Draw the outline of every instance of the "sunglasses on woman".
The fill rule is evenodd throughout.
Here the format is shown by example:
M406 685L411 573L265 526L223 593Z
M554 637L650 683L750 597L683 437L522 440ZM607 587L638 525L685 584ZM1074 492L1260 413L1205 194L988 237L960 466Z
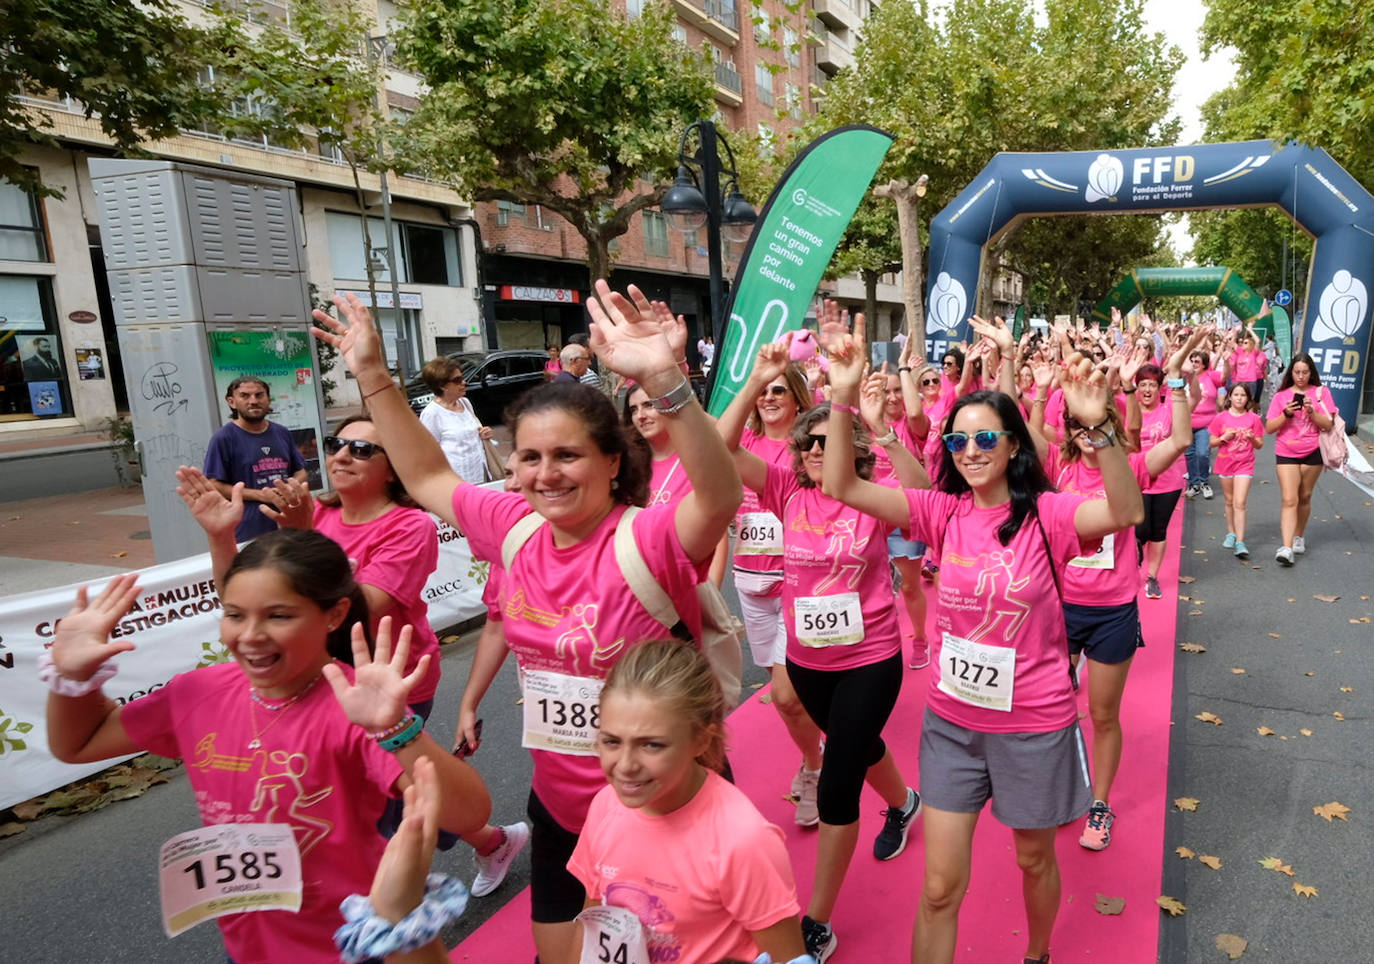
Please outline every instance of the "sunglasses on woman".
M924 378L920 380L919 385L922 387L939 385L941 381L938 377L934 378Z
M1014 434L1008 430L982 430L974 433L954 432L944 434L942 438L948 450L952 453L959 453L965 450L971 437L979 450L987 452L996 448L1001 436Z
M336 436L325 436L323 442L324 448L327 455L332 456L337 454L347 446L351 456L356 459L363 460L371 459L377 453L385 454L385 449L373 442L355 439L346 439Z
M759 393L759 397L771 396L775 398L779 398L788 394L790 390L787 386L781 385L771 385L766 387Z

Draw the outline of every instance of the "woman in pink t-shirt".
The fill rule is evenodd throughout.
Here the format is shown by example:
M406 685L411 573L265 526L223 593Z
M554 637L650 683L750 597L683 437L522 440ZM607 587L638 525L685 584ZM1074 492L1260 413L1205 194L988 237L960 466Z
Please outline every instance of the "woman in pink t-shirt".
M1285 566L1293 565L1295 556L1306 553L1305 530L1311 511L1311 497L1323 469L1320 447L1320 432L1330 428L1337 409L1328 389L1323 387L1314 360L1307 352L1293 355L1290 366L1269 406L1265 424L1266 431L1275 434L1276 471L1282 494L1281 521L1282 544L1276 552L1276 561Z
M567 961L586 893L565 868L592 799L605 780L595 759L594 735L602 680L626 649L669 630L649 613L629 587L616 559L616 533L623 518L651 576L666 592L681 618L671 631L701 639L701 621L695 590L739 502L741 485L724 448L680 368L682 360L658 319L662 315L635 286L624 297L599 280L588 310L593 320L591 346L609 369L642 385L668 419L668 432L693 489L680 502L626 513L647 499L648 468L642 453L631 448L614 405L600 391L574 382L555 382L532 389L516 402L510 413L521 493L495 492L467 484L453 473L437 444L416 420L383 363L378 332L366 307L356 297L334 298L344 322L317 310L315 335L338 347L357 379L397 473L419 503L465 532L476 558L495 561L509 550L500 597L506 639L519 664L524 691L523 744L531 750L534 774L530 798L533 934L542 961Z
M1223 360L1221 370L1211 368L1211 353L1201 349L1194 349L1184 370L1191 372L1195 378L1199 396L1191 415L1192 439L1185 456L1187 474L1185 491L1189 499L1201 494L1206 501L1212 499L1214 495L1210 482L1211 470L1211 443L1208 428L1218 411L1218 396L1227 379L1228 363Z
M1222 482L1227 529L1223 547L1233 549L1235 556L1243 560L1250 556L1245 540L1248 493L1254 473L1255 453L1263 444L1265 429L1263 420L1250 409L1251 399L1249 386L1239 381L1228 394L1229 404L1226 410L1214 416L1208 430L1211 445L1218 448L1216 470Z
M821 734L795 693L786 670L787 635L782 613L783 529L778 517L763 508L755 491L747 486L734 521L736 540L732 575L754 664L770 672L772 703L802 758L789 790L796 805L794 820L797 826L812 827L818 823L817 788L821 766ZM717 429L728 447L739 446L771 464L790 467L792 459L789 440L799 414L813 407L812 394L801 368L784 360L765 369L755 365L749 379L717 421Z
M1128 393L1128 410L1135 401L1140 420L1139 446L1146 453L1173 435L1173 418L1184 418L1190 426L1192 409L1200 395L1195 383L1190 396L1185 390L1183 362L1210 329L1204 326L1193 330L1187 339L1166 361L1167 373L1154 364L1144 364L1134 371L1134 393ZM1144 489L1144 518L1136 527L1138 545L1142 547L1146 572L1145 593L1147 599L1162 598L1158 575L1163 562L1169 524L1184 487L1184 465L1180 454L1156 475L1152 484ZM1171 405L1162 404L1162 396L1166 391L1171 395ZM1127 377L1128 368L1123 368L1123 377ZM1177 403L1180 396L1185 403L1181 406ZM1128 413L1128 423L1134 419Z
M1107 431L1110 400L1105 376L1079 354L1068 361L1062 380L1070 416L1104 439L1098 458L1107 498L1092 500L1052 490L1015 401L1000 392L978 392L960 399L953 409L942 470L935 491L895 490L863 481L853 469L854 450L847 433L832 431L824 465L824 488L846 503L942 548L938 625L942 631L921 737L921 786L926 799L926 870L913 941L914 961L952 962L957 942L958 911L970 879L973 834L981 811L991 797L994 816L1012 828L1028 918L1026 959L1048 961L1050 937L1061 894L1054 840L1058 826L1083 816L1090 804L1086 757L1070 684L1063 608L1043 603L1061 594L1055 572L1142 516L1139 489L1124 450ZM852 334L827 331L834 396L842 403L854 397L865 354L861 315Z
M707 661L696 648L673 640L646 643L631 650L611 671L602 694L598 748L601 767L610 785L597 793L568 868L586 886L588 908L604 905L627 911L639 920L627 933L607 932L593 917L584 924L583 941L609 961L624 960L708 964L727 958L752 960L763 951L780 963L805 954L796 890L782 832L767 822L744 793L717 773L724 758L725 702Z
M407 704L431 657L403 676L410 631L402 630L393 654L389 618L381 623L373 656L369 656L366 600L339 545L318 533L284 529L264 534L236 553L233 530L242 514L242 483L236 485L228 502L202 477L183 484L183 498L210 532L213 570L222 601L221 638L233 661L183 673L144 696L115 703L100 688L115 673L110 658L135 647L127 638L109 639L139 594L135 573L117 576L90 602L84 587L56 632L45 677L53 691L48 704L48 740L54 756L67 763L89 763L146 751L183 760L205 825L271 823L293 831L274 849L221 854L213 869L217 878L224 869L257 867L268 877L283 846L298 849L304 887L299 912L264 910L218 918L229 957L240 964L338 962L332 934L344 922L338 904L351 892L366 891L385 842L375 828L386 802L406 789L418 760L431 760L442 787L441 825L454 832L476 831L490 814L490 797L476 772L432 741Z

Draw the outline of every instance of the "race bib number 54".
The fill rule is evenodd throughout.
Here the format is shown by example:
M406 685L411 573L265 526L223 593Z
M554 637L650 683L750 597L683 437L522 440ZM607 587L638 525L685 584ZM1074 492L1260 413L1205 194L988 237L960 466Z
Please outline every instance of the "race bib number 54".
M577 917L584 927L583 949L579 964L651 964L643 926L637 915L625 908L602 905L584 909Z
M599 726L599 700L604 681L544 671L528 671L524 677L524 728L522 744L526 748L546 750L573 755L597 756L596 735Z
M160 887L164 930L172 938L204 920L231 914L269 910L299 911L302 897L302 876L299 850L291 827L281 824L218 824L197 829L169 838L160 850Z
M989 646L959 637L946 632L943 636L939 663L940 677L938 688L954 698L973 706L1011 713L1015 672L1016 650L1010 647Z

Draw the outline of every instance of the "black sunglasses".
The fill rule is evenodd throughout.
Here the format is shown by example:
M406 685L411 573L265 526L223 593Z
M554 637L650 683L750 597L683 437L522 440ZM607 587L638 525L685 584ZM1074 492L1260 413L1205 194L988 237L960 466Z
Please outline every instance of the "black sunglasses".
M804 452L809 452L818 444L823 452L826 446L827 435L821 435L809 434L805 436L805 444L802 450Z
M346 439L336 436L325 436L323 442L326 454L332 456L337 454L347 446L352 457L361 460L368 460L378 453L385 454L385 449L375 443L363 440L351 439Z
M937 378L924 378L919 382L920 386L938 385L942 382L940 378L936 377Z

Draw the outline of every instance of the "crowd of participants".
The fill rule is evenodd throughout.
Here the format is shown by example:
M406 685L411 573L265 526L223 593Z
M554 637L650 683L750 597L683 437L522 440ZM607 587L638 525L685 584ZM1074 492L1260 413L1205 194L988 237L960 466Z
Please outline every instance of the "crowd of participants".
M377 328L358 298L336 298L337 317L317 310L315 335L338 348L360 387L369 415L347 419L324 440L330 493L315 499L302 479L286 478L252 504L272 530L239 547L245 495L183 467L178 491L208 538L231 662L185 673L142 700L119 706L100 690L131 643L109 635L139 594L134 574L114 578L94 600L81 590L46 659L51 750L65 762L91 762L146 750L184 759L205 822L268 822L281 805L295 829L306 882L300 913L245 913L219 918L231 962L446 961L438 929L467 902L465 887L427 874L433 850L463 838L478 854L472 896L491 894L527 843L531 854L531 927L540 962L584 961L584 939L611 961L827 961L841 943L831 924L858 847L860 794L866 782L886 804L872 858L897 859L921 816L926 860L910 949L913 962L951 962L982 809L1008 828L1023 880L1027 964L1048 961L1061 887L1054 842L1058 827L1082 820L1081 846L1104 851L1115 830L1110 791L1122 758L1121 699L1142 635L1138 599L1156 600L1170 521L1181 497L1211 499L1214 470L1226 499L1226 547L1246 559L1247 499L1258 449L1273 435L1282 497L1280 564L1304 554L1311 493L1322 466L1317 439L1336 411L1309 355L1294 355L1260 417L1269 359L1254 330L1154 324L1058 327L1016 339L1002 320L972 319L976 340L927 361L915 339L905 341L895 370L871 367L864 322L826 302L818 334L763 346L746 383L718 421L706 416L685 374L686 323L632 287L623 295L597 283L587 347L572 345L558 373L507 412L513 443L504 492L482 486L488 429L474 419L458 367L438 358L423 371L436 399L418 421L384 365ZM773 701L798 768L789 789L799 827L818 827L811 896L801 903L782 834L735 785L726 755L728 706L697 599L702 583L719 584L731 566L750 655L771 676ZM491 571L484 598L489 612L460 703L453 753L424 733L439 678L438 645L420 592L437 559L436 529L425 510L460 528ZM522 742L534 760L526 821L493 826L489 793L467 758L481 743L480 704L509 652L516 655L523 694ZM908 674L929 690L920 734L884 731ZM589 349L616 379L615 402L576 373ZM1094 748L1089 760L1074 702L1084 664ZM649 604L634 572L647 572L663 602ZM918 773L902 772L892 746L918 756Z

